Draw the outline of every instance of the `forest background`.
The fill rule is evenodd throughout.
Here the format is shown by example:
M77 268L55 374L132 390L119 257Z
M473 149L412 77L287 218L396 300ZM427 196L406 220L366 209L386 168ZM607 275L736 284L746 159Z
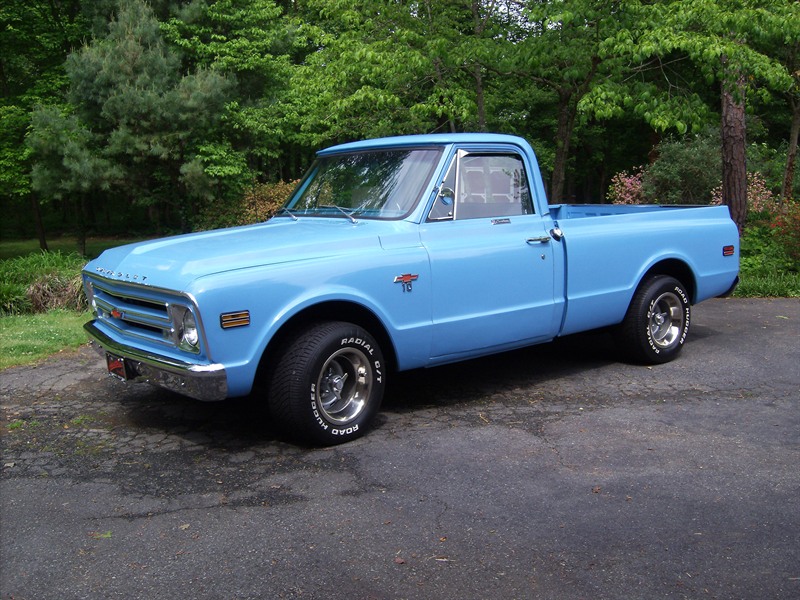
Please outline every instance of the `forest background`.
M750 183L750 212L767 210L789 221L800 183L794 167L800 123L800 14L798 3L784 0L416 0L6 0L0 8L0 234L4 238L37 237L43 250L54 235L76 234L83 252L87 235L153 235L194 230L262 220L284 200L319 148L338 142L396 134L490 130L524 136L535 146L552 202L594 202L727 203L741 229L747 224L747 190Z
M437 132L494 131L528 138L538 154L550 202L727 204L742 234L739 296L800 296L800 179L795 170L800 116L800 2L784 0L151 0L2 0L0 14L0 369L33 361L87 341L80 325L89 318L79 273L87 258L123 241L265 220L282 204L319 149L335 143L387 135Z

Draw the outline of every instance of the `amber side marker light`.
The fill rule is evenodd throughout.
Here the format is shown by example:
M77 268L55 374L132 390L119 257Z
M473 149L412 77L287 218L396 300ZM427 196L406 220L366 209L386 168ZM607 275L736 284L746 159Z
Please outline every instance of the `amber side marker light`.
M249 311L236 311L238 312L225 313L220 315L220 326L224 329L247 326L250 324L250 315Z

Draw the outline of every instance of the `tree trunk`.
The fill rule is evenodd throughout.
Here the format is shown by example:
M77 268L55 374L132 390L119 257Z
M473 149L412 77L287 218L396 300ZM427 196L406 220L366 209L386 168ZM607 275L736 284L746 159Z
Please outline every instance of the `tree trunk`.
M798 137L800 134L800 99L796 100L791 100L792 115L792 119L786 163L780 197L781 204L782 203L793 197L793 187L795 166L798 149Z
M30 192L29 197L35 225L39 241L40 249L45 252L49 251L42 219L40 206L37 198L35 194L31 193Z
M482 132L486 132L485 102L484 95L484 88L483 77L481 71L481 66L476 64L473 68L473 73L476 89L476 99L478 122L478 131Z
M556 147L549 200L550 203L561 203L563 199L567 163L569 155L571 137L574 127L577 109L572 100L572 94L568 92L561 92L559 96L557 129L556 134Z
M726 83L723 80L721 98L722 117L721 124L722 146L722 191L723 203L729 207L731 217L736 224L741 235L744 229L747 213L746 135L745 112L745 95L744 76L738 75L733 82Z
M87 211L87 205L88 201L86 192L81 192L79 197L77 209L77 241L79 252L82 256L86 256L87 219L86 215Z

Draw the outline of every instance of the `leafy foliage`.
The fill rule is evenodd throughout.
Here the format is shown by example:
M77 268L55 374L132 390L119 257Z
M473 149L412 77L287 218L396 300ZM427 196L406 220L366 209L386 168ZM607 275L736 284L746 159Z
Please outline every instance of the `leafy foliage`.
M792 262L791 268L796 272L800 272L800 204L796 201L788 201L777 214L772 222L773 234L783 248L787 256Z
M589 0L460 0L404 2L381 0L308 0L302 3L273 0L99 0L31 1L9 0L0 10L3 22L0 79L0 209L11 215L3 227L28 232L29 211L41 204L48 226L88 234L128 226L163 231L201 226L215 207L238 203L254 184L299 178L317 148L331 143L390 134L491 130L522 135L535 144L553 200L602 198L612 174L649 162L648 153L663 134L699 135L718 120L720 91L732 66L746 77L743 98L764 124L766 161L758 166L772 187L790 171L800 120L797 72L800 23L797 4L778 0L731 0L594 2ZM707 181L688 189L682 184L709 173L716 150L690 164L694 174L661 164L642 182L667 202L690 202L706 193Z
M298 181L291 182L280 182L273 184L255 184L245 192L244 199L240 201L227 203L217 203L206 207L197 218L194 224L196 229L201 230L252 224L266 221L275 214L291 194Z
M766 223L752 225L747 228L741 240L740 276L741 280L735 295L742 297L800 297L800 263L797 256L796 245L791 245L797 241L797 215L799 211L793 207L794 233L784 237L784 233L774 226ZM791 253L794 248L794 257Z
M656 147L657 158L642 174L642 191L645 198L654 203L673 204L707 204L711 198L711 190L719 185L722 168L719 139L718 135L710 132L704 135L691 136L681 139L667 139Z

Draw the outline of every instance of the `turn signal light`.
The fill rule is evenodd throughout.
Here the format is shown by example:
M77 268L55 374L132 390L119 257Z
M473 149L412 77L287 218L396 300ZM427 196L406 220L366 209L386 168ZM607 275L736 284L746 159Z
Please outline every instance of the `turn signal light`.
M249 311L238 311L236 312L221 314L220 319L221 328L225 329L246 326L250 325L250 316Z

